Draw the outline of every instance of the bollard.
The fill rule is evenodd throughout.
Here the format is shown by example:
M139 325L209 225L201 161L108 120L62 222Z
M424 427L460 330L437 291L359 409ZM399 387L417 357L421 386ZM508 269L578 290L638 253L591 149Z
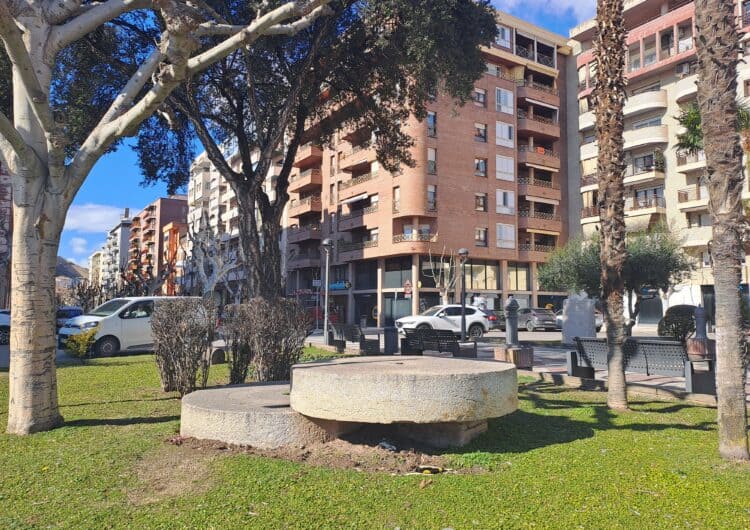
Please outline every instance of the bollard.
M391 326L384 328L384 355L395 355L398 351L398 331L396 327Z
M504 307L506 322L506 342L507 346L514 346L518 345L518 314L519 304L512 295L510 295Z
M707 339L707 330L706 311L700 304L695 310L694 314L695 320L695 326L696 330L694 338L699 339Z

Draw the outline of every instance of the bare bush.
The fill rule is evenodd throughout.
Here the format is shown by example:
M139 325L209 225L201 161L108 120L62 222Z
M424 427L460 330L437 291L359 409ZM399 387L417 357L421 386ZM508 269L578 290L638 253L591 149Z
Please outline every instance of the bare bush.
M223 323L229 358L231 384L243 383L247 377L250 365L252 366L255 378L258 382L275 381L284 381L290 378L291 366L299 361L303 351L304 341L307 334L308 321L302 308L296 301L287 299L268 300L257 298L246 304L227 307L226 316Z
M177 391L182 396L195 390L197 377L200 371L202 388L206 386L210 363L207 354L214 337L216 314L215 307L211 301L205 301L198 298L176 298L157 301L151 321L155 347L156 361L159 371L163 391Z

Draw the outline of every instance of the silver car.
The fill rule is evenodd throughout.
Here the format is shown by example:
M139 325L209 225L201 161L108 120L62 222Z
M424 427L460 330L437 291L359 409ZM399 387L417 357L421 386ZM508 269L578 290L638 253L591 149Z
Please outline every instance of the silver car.
M555 315L551 310L540 308L523 308L518 311L518 323L519 329L525 329L530 332L540 329L553 331L557 329L557 324Z

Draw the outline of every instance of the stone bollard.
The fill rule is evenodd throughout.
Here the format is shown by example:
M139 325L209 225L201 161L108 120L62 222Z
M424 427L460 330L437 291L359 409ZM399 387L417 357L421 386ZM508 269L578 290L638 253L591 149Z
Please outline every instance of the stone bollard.
M705 309L699 305L694 312L696 331L694 337L687 339L686 344L686 349L688 357L691 361L700 361L708 359L711 360L715 359L715 340L707 338L707 325Z
M504 307L506 323L506 344L509 346L514 346L518 344L518 314L519 304L512 295L510 295Z
M398 351L398 328L391 326L384 328L384 355L395 355Z

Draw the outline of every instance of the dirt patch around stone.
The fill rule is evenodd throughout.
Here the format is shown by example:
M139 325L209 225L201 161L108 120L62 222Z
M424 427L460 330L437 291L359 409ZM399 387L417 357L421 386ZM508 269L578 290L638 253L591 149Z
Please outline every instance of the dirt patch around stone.
M198 494L208 490L212 487L211 471L211 464L218 456L216 452L208 451L203 448L186 446L180 447L171 444L167 444L159 449L149 454L135 465L134 470L140 484L127 491L127 498L132 505L145 505L188 494Z
M485 472L479 468L450 469L447 457L431 452L429 448L416 445L410 441L389 436L390 431L373 426L365 428L345 437L326 442L300 447L265 450L215 441L199 440L192 438L173 437L166 441L190 453L201 451L216 454L246 454L303 463L310 466L334 469L345 469L371 473L383 473L404 475L414 473L426 474L424 468L430 469L434 472L468 474Z

